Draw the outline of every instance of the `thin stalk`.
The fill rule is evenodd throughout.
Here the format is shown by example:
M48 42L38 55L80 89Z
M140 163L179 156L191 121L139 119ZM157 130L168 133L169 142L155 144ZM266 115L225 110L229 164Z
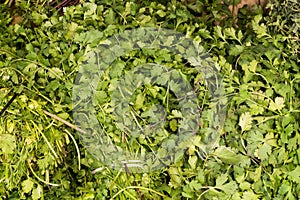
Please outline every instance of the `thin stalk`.
M81 169L80 154L79 148L75 139L70 132L66 129L65 128L66 133L70 136L68 137L71 137L72 141L73 141L77 152L78 158L78 168L79 172Z
M114 195L111 199L111 200L115 199L118 195L125 191L129 189L137 189L146 190L150 192L152 192L162 197L168 197L163 194L152 189L139 186L129 186L127 187L122 189Z

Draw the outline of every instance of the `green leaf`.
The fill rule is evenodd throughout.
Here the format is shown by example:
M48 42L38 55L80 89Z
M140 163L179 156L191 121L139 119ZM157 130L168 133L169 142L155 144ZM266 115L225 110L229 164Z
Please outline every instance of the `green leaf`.
M23 192L26 193L32 192L31 191L33 188L34 183L29 179L26 180L21 183Z
M198 191L202 186L198 181L192 180L189 184L190 188L191 187L196 191Z
M259 200L259 195L257 195L252 191L245 191L247 192L243 192L242 200Z
M256 183L257 182L261 179L262 167L260 166L256 168L254 174L253 179Z
M214 28L215 31L213 32L217 34L216 35L224 41L226 41L225 36L224 34L223 36L222 29L220 26L217 26L215 27Z
M6 134L0 134L0 148L2 152L2 153L6 154L10 154L14 153L14 151L16 147L16 137L14 135Z
M240 116L239 123L240 128L241 126L242 132L250 130L252 127L252 119L253 121L252 117L249 112L246 112L244 113Z
M224 194L231 194L235 193L235 192L238 188L238 187L235 181L231 181L228 183L226 183L228 179L228 175L227 174L223 174L219 176L216 180L216 187L220 189L224 192L226 193Z
M260 148L259 146L258 153L258 157L262 160L267 160L272 151L272 147L267 143L264 143Z
M238 187L235 181L231 181L228 183L224 184L221 186L218 187L226 193L224 194L229 194L231 195L235 193L237 191Z
M289 179L294 182L300 184L300 166L297 166L294 170L288 173Z
M145 98L145 94L143 93L139 93L136 97L135 105L134 105L137 110L142 108L144 104Z
M176 119L172 119L169 123L170 128L174 133L176 131L178 127L177 120Z
M159 9L156 13L161 17L164 17L166 14L164 11L160 10Z
M280 97L276 97L275 100L275 102L271 101L270 100L269 109L270 109L274 111L278 110L278 111L282 110L283 107L284 109L285 103L284 98Z
M54 78L62 78L63 76L63 71L60 69L56 67L49 69L49 73L48 71L49 77Z
M267 29L265 25L263 24L259 24L260 20L262 19L262 15L256 15L252 21L252 25L253 29L257 35L258 38L262 38L263 36L267 36L271 37L270 36L267 32Z
M223 174L219 176L216 180L216 186L218 187L223 185L228 179L228 175L227 174Z
M256 71L257 66L258 62L256 60L252 60L249 65L249 71L255 73Z
M193 170L194 169L196 168L197 160L198 160L197 156L190 156L188 160L188 162Z
M251 184L248 182L244 182L240 183L239 187L244 191L249 191L251 188Z
M96 101L100 104L102 104L106 102L107 100L107 93L104 91L97 91L95 92L95 96L94 96Z
M285 181L285 182L282 183L279 189L278 193L282 195L284 195L290 191L291 189L291 185L287 184L289 183Z
M43 193L42 186L38 185L38 187L34 188L32 191L32 195L31 196L33 200L36 200L41 198Z
M214 152L215 157L216 156L224 162L230 164L236 164L240 162L241 160L240 161L240 156L235 152L231 149L227 147L223 146L218 147Z
M244 50L244 47L240 45L236 45L229 50L229 55L237 56L241 54Z
M172 118L171 116L169 119L174 118L182 118L182 113L180 111L176 110L172 110L171 113Z
M150 93L152 97L153 95L153 98L157 98L156 97L159 91L160 90L158 86L155 86L151 87L147 87L147 89Z
M74 38L74 42L84 44L92 44L92 46L98 42L99 44L99 42L103 36L103 32L101 32L97 30L89 30L91 31L80 33L81 34L76 34Z

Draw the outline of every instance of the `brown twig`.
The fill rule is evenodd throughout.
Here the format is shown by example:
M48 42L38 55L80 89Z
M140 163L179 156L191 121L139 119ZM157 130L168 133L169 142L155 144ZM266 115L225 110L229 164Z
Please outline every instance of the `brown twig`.
M15 93L11 99L9 101L3 108L0 112L0 116L3 114L12 103L18 95L18 93Z
M87 132L72 124L59 117L58 116L48 112L44 110L43 111L44 113L49 116L63 123L73 129L76 130L81 133L86 134Z
M70 0L65 0L63 1L50 10L51 11L53 11L55 9L60 10L64 7L68 6L69 5L75 5L79 3L79 0L74 0L76 1Z

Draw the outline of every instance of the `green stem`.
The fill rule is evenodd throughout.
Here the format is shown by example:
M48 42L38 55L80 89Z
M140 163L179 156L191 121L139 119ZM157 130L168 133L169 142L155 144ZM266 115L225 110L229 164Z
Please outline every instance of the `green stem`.
M45 181L38 176L34 171L31 166L29 159L28 161L28 165L30 169L30 170L35 177L40 181L46 184L46 185L55 186L57 187L61 185L59 184L52 183Z
M72 141L73 141L77 152L78 158L78 168L79 172L81 169L80 154L79 148L75 139L70 132L66 129L65 128L66 133L70 136L68 137L71 137Z
M111 199L112 200L118 196L120 194L126 190L131 189L137 189L146 190L154 193L162 197L168 197L163 194L149 188L147 188L139 186L129 186L127 187L122 189L114 195Z

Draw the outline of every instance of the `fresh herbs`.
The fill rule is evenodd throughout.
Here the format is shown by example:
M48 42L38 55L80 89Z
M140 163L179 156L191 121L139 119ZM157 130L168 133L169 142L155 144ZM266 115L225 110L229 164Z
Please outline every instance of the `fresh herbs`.
M300 199L300 153L299 148L300 140L299 127L300 115L299 84L300 78L299 71L299 3L292 0L276 1L266 7L268 14L261 9L253 10L241 9L238 15L238 27L234 26L235 21L228 8L228 1L178 1L99 1L89 0L61 9L59 14L46 0L15 1L14 8L9 8L8 1L0 4L0 108L1 112L0 125L0 199L184 199ZM204 74L193 70L187 60L173 52L157 49L136 49L119 57L107 67L96 87L93 103L97 112L97 119L103 126L106 136L120 148L128 149L135 153L140 150L155 151L162 158L168 155L167 147L177 146L175 142L163 143L164 139L175 137L183 116L175 95L163 84L144 84L136 88L128 102L132 113L131 117L141 126L162 122L152 117L162 107L167 108L162 114L167 115L164 130L151 137L133 136L118 128L113 112L117 112L111 100L119 81L129 72L133 73L137 66L148 63L161 64L178 71L176 80L182 77L193 86L199 105L197 112L201 116L197 124L198 129L193 140L182 144L183 152L175 155L174 159L164 167L148 173L136 173L117 171L96 159L86 149L79 134L65 122L75 125L73 111L78 105L72 104L74 82L80 66L86 61L86 56L108 38L128 30L133 30L140 27L164 28L180 32L201 45L209 54L221 75L224 90L219 101L224 103L226 118L217 141L209 152L202 146L208 133L209 121L220 120L211 117L209 109L214 105ZM53 114L59 121L47 115L44 110ZM88 93L84 90L80 97L84 99ZM154 74L159 74L161 69L155 68ZM56 6L68 1L56 1Z

